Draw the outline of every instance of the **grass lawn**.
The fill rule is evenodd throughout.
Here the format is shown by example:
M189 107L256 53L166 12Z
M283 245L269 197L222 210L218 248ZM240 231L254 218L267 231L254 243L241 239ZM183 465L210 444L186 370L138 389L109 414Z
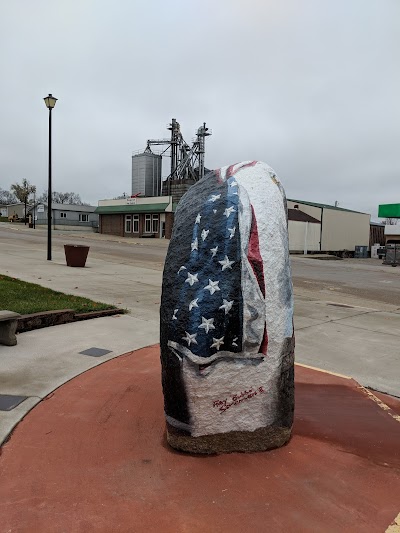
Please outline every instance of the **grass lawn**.
M72 309L77 313L82 313L92 311L97 311L107 309L115 309L115 306L93 301L82 297L66 294L49 289L36 284L25 282L18 279L2 275L0 275L0 310L7 310L23 314L28 314L46 311L66 309Z

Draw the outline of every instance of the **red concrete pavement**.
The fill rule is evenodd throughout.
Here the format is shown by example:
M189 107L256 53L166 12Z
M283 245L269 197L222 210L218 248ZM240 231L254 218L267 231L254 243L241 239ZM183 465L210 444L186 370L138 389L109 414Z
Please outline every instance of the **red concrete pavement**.
M168 447L165 440L158 346L152 346L114 359L85 373L66 384L42 402L19 424L9 440L3 447L0 462L0 531L18 533L160 532L164 533L235 532L384 532L400 511L400 423L365 394L354 381L298 366L296 370L296 418L293 438L287 446L269 452L212 456L195 456L179 453Z

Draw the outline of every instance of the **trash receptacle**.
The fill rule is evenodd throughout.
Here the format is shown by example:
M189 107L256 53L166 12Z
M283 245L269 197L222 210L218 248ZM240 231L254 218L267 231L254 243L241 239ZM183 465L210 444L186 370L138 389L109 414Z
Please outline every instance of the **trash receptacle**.
M357 258L367 258L368 256L368 247L366 246L355 246L355 250L354 257Z
M90 246L80 245L74 245L70 244L68 245L64 245L67 266L74 267L85 267L85 265L89 250Z

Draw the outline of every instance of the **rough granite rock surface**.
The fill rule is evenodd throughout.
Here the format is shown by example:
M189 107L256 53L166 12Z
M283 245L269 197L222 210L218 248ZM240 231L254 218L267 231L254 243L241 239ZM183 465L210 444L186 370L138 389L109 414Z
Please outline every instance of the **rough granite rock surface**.
M161 308L161 354L163 391L168 441L175 448L198 453L215 453L263 450L283 445L290 438L294 408L294 364L293 297L289 257L286 196L274 171L263 162L249 161L212 171L190 189L181 200L176 211L173 231L164 268Z

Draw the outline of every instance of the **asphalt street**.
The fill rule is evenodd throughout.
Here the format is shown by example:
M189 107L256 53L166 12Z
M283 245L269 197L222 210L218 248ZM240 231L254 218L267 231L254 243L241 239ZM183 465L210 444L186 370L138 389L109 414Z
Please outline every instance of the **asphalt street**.
M295 287L303 292L312 292L314 298L317 293L336 292L361 300L397 307L400 307L400 268L383 265L380 259L325 261L305 258L300 256L292 256L292 274ZM133 239L85 232L53 231L53 250L62 252L64 244L84 244L90 246L90 256L96 258L115 263L141 266L155 270L162 270L169 241L156 239ZM19 224L12 225L0 222L0 246L14 246L41 251L46 258L46 243L47 235L46 228L42 226L34 230Z

